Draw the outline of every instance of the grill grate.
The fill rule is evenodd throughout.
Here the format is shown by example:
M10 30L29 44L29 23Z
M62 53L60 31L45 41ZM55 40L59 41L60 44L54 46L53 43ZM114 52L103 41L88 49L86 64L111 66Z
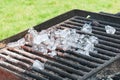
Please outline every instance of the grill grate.
M93 30L92 34L88 33L81 32L80 30L85 23L88 23L94 21L94 19L87 19L83 17L79 16L75 16L63 22L54 26L55 27L60 29L69 28L76 29L79 34L86 34L95 36L99 38L99 44L97 44L96 43L95 48L98 52L99 53L91 52L90 52L89 56L81 54L78 53L70 50L66 50L66 51L61 49L57 49L57 56L51 57L47 55L43 55L42 53L32 49L31 47L32 46L27 44L24 46L22 46L23 51L16 48L4 48L0 50L0 58L1 56L0 66L1 66L27 78L25 79L33 80L31 79L42 80L84 80L88 78L112 62L118 59L119 57L118 53L120 52L120 25L118 24L108 22L99 20L96 20L100 23L99 24L98 26L93 26ZM37 71L39 70L32 70L30 69L33 62L33 61L37 59L43 62L45 62L45 70ZM110 25L115 27L117 31L116 32L114 35L106 33L104 27L106 25ZM10 58L11 57L13 58Z

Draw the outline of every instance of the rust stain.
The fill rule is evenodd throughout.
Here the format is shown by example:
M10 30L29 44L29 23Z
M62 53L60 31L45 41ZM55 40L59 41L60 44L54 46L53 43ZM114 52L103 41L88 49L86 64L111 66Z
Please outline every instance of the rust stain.
M0 68L0 80L22 80L22 79L14 74L13 74L10 72L6 70Z

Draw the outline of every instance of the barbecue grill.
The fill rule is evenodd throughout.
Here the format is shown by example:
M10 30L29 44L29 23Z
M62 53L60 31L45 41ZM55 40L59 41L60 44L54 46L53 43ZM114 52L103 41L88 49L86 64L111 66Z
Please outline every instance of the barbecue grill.
M120 53L119 55L120 49L120 17L113 15L105 14L101 13L97 13L80 10L73 10L68 12L49 20L38 25L33 27L38 31L40 31L44 29L51 28L55 28L55 27L60 29L69 28L76 29L78 34L84 34L91 35L95 36L99 38L99 44L95 44L95 48L98 52L97 55L94 51L89 53L90 56L85 55L76 53L76 52L70 50L66 50L58 49L57 51L61 52L60 53L53 57L48 56L43 54L38 51L31 49L30 45L28 45L22 46L23 51L16 48L6 48L6 46L5 46L7 43L16 41L21 38L24 37L27 32L27 30L8 38L1 41L0 42L0 59L3 60L0 64L0 74L2 79L0 80L35 80L33 79L40 80L86 80L101 71L105 67L114 62L120 58ZM39 70L33 70L29 69L35 59L41 60L42 62L46 62L45 65L45 69L43 70L37 71ZM80 31L80 30L84 24L85 23L93 22L95 21L99 22L99 26L96 22L93 26L93 30L92 33L87 33ZM116 30L116 34L107 34L105 31L104 27L105 25L109 25L113 26ZM86 18L89 14L91 18ZM8 55L12 57L10 60Z

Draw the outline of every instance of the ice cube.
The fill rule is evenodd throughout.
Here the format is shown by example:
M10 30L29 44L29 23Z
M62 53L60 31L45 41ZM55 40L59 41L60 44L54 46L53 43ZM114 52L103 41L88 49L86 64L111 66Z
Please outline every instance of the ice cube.
M18 41L9 43L6 45L9 47L16 47L23 46L25 43L25 39L23 38L19 39Z
M82 49L82 45L79 41L77 44L76 42L76 48Z
M81 31L88 33L92 33L92 26L91 25L86 23L86 25L85 23L81 29Z
M42 44L40 45L38 45L38 51L42 52L44 55L48 53L48 51L47 46L46 46Z
M58 29L58 30L54 32L55 36L56 37L60 37L60 31L62 31Z
M34 44L32 47L32 49L36 50L37 52L39 50L38 45Z
M97 53L99 52L95 49L91 52Z
M98 38L94 36L90 36L89 41L90 39L90 42L94 44L98 44Z
M33 44L38 44L36 45L40 44L40 43L45 41L49 39L48 35L46 34L40 34L42 35L35 36L33 39Z
M38 33L34 28L30 28L28 31L28 33L32 35L32 37L34 37L38 35Z
M70 49L70 46L66 45L58 45L58 47L64 49L62 50L66 50Z
M25 43L25 39L23 38L21 40L20 38L17 42L21 45L24 45Z
M106 26L105 27L106 33L111 34L115 34L116 30L114 27L108 25Z
M33 63L32 68L36 70L44 70L44 63L40 62L39 60L35 60Z
M89 52L81 49L76 50L77 53L89 56Z
M82 39L86 36L83 34L78 37L81 39Z
M76 34L76 29L71 29L69 30L71 34Z
M55 31L55 37L60 37L64 38L68 36L69 34L70 36L70 30L69 29L65 29L63 30L59 30Z
M79 47L77 45L77 43L73 42L72 42L68 44L70 45L68 46L75 48Z
M82 54L89 56L90 56L89 53L89 51L84 51L84 53Z
M55 44L53 45L49 45L48 44L47 49L52 50L56 50L56 45Z
M71 34L70 37L66 37L69 38L71 42L77 42L79 38L79 34Z
M90 52L88 51L93 51L94 49L94 44L90 43L86 43L86 44L83 49L85 49L83 50Z
M65 40L61 41L62 46L63 45L66 45L67 44L67 40Z
M70 33L70 29L64 29L63 31L67 34L65 35L70 35L71 31ZM72 29L72 33L76 33L76 30L74 29Z
M68 34L70 34L68 30L62 30L60 34L60 37L64 37L63 38L67 37Z
M49 52L48 55L50 55L52 57L56 55L57 55L56 51L51 51L53 52Z
M48 33L47 30L43 30L39 32L39 36L40 34L44 34Z
M12 43L8 43L7 46L8 47L13 47L20 46L15 42L10 42Z
M53 42L49 39L45 41L43 41L43 44L47 45L45 46L53 44Z

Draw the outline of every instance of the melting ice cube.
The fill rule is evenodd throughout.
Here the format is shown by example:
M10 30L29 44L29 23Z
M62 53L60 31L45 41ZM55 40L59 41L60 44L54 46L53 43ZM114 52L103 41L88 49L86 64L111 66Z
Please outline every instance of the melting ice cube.
M46 34L40 34L42 35L35 36L33 39L33 44L40 44L40 43L45 41L49 39L48 35Z
M36 70L44 70L44 63L40 62L39 60L35 60L33 63L32 68Z
M69 29L65 29L63 30L59 30L55 31L55 35L56 37L60 37L64 38L68 36L70 34L70 30Z
M76 49L76 52L81 54L89 56L89 51L85 51L85 50L78 49L77 51Z
M38 34L38 32L33 28L31 28L28 30L28 34L29 32L32 36L33 37L37 36Z
M111 34L115 34L116 30L114 27L108 25L106 26L105 27L106 33Z
M72 34L76 34L76 29L70 29L70 33Z
M90 42L94 44L98 44L98 38L94 36L90 36L89 41L90 39Z
M89 24L84 24L82 28L81 27L81 31L88 33L92 33L92 26Z
M53 52L47 53L52 57L54 56L57 55L56 51L51 51Z
M38 45L38 51L42 52L43 54L47 54L48 52L48 50L46 46L41 44L42 45Z
M46 47L50 50L55 50L56 49L56 45L55 44L53 45L49 45Z
M90 43L88 43L84 46L84 50L90 52L88 51L93 51L94 47L94 44Z
M23 46L25 43L25 39L23 38L21 39L20 39L16 42L12 42L7 44L8 47L16 47Z

